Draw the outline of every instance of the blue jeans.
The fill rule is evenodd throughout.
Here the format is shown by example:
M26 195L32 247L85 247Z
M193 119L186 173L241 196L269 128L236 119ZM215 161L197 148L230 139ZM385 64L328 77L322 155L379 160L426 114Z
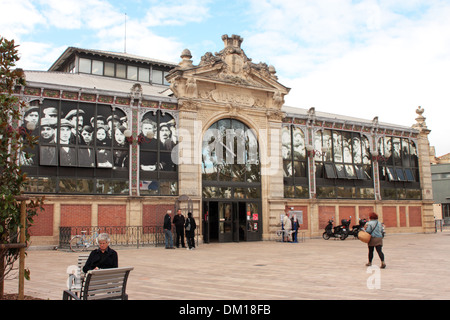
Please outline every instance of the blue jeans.
M173 247L173 239L171 230L165 229L164 228L165 242L165 246L166 248L171 247Z

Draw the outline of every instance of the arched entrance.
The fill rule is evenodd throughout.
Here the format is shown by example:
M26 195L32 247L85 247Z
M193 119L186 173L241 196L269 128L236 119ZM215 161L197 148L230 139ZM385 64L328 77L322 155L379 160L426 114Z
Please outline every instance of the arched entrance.
M262 239L261 181L258 141L255 132L242 122L235 119L222 119L210 126L203 136L202 153L202 192L203 206L202 211L203 233L203 240L207 243L217 241L221 242L242 241L256 241Z

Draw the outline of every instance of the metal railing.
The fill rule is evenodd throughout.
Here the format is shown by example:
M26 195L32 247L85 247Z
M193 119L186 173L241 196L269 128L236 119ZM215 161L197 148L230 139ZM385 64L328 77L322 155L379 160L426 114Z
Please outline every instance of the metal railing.
M110 245L115 246L135 247L138 248L141 246L165 246L165 238L163 228L162 226L104 226L100 227L90 226L78 226L76 227L59 227L59 248L68 249L70 248L69 242L72 237L76 235L81 235L83 230L85 232L87 237L97 232L98 234L103 233L108 233L111 240ZM198 247L198 232L196 232L195 241ZM174 244L175 244L176 235L172 229L173 234ZM185 236L185 241L187 245L187 240Z

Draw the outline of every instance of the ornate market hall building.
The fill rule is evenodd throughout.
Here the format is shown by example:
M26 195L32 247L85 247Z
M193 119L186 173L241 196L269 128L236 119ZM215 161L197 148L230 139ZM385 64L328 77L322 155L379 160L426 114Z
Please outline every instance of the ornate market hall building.
M199 238L205 242L274 240L281 224L280 218L287 212L296 214L307 237L320 236L329 219L334 218L335 223L351 217L353 225L373 211L378 214L388 233L415 232L434 232L433 204L428 135L422 107L417 109L417 123L408 127L371 120L285 106L284 99L290 89L279 83L274 67L250 61L241 47L242 37L223 35L224 49L216 54L206 52L197 66L193 64L189 50L184 50L178 64L144 58L127 54L69 47L48 71L25 71L27 85L16 87L16 92L29 106L23 115L23 126L32 121L40 143L31 151L33 158L22 161L22 169L28 173L30 182L25 192L31 195L45 195L45 210L40 212L30 230L32 245L54 245L59 243L60 227L86 227L161 226L166 212L180 206L184 214L191 210L199 228ZM179 200L189 199L189 207Z

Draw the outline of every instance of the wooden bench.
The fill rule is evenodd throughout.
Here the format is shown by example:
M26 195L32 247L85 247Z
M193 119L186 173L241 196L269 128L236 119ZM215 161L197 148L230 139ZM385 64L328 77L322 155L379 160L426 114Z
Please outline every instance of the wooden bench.
M126 293L126 285L130 271L134 269L133 267L120 267L122 268L117 268L93 270L87 272L81 288L79 296L71 290L63 290L63 300L111 300L115 299L122 300L128 300L128 296Z

